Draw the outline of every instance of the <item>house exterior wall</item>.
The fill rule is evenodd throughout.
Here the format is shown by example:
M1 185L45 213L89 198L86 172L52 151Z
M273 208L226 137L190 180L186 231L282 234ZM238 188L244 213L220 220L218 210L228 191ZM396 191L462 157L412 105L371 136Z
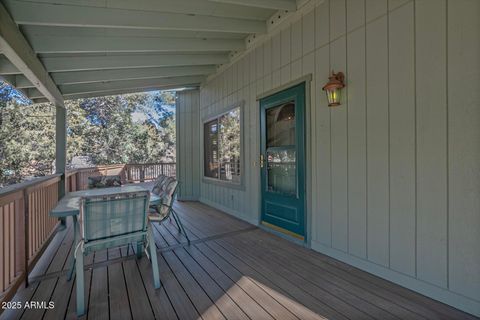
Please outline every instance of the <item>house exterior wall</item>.
M186 127L185 134L196 139L202 134L202 121L228 106L244 100L244 189L232 188L200 181L200 201L258 225L260 195L259 140L259 105L255 97L306 75L312 74L307 115L308 197L310 231L308 237L311 248L476 315L480 315L480 11L480 2L475 0L362 1L358 0L327 0L268 35L266 40L212 78L201 87L199 121L195 135ZM322 89L331 69L346 73L346 87L341 107L328 108Z
M176 107L176 127L177 131L176 146L177 150L176 154L177 170L177 178L180 183L178 194L178 200L198 200L200 193L200 158L199 109L199 90L189 90L177 92Z

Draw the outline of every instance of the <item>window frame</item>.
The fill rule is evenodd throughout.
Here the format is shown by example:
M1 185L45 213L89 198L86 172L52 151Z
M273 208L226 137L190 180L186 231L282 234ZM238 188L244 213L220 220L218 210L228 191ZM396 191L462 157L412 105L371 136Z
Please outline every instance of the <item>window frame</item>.
M230 188L241 189L245 189L244 183L245 179L245 161L244 150L245 152L244 143L244 101L242 101L232 104L222 109L220 112L212 113L202 118L201 125L201 162L202 182L221 186ZM236 108L239 108L240 116L240 158L239 156L240 164L240 177L239 182L230 181L226 180L222 180L218 178L209 177L205 175L205 125L210 122L221 117Z

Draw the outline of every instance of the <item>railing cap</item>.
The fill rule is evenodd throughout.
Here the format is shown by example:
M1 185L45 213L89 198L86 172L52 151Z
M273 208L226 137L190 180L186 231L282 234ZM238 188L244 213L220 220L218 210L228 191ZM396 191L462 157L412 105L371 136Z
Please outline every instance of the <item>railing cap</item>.
M54 179L59 177L63 174L57 173L59 174L54 174L46 176L34 178L34 179L15 184L0 189L0 197L3 197L9 194L20 191L27 188L30 188L38 184L42 183L51 179Z

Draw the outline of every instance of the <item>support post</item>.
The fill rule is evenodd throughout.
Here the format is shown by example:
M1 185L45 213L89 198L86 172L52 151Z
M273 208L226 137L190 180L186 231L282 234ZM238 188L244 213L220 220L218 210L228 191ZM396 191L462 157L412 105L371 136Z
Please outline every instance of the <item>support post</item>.
M56 104L56 155L55 166L57 174L61 174L61 179L58 185L58 194L59 200L65 195L66 185L66 178L65 174L66 170L66 142L67 138L66 129L67 128L66 111L65 107L62 105ZM66 222L65 218L62 218L61 221L62 226L65 227L66 226Z

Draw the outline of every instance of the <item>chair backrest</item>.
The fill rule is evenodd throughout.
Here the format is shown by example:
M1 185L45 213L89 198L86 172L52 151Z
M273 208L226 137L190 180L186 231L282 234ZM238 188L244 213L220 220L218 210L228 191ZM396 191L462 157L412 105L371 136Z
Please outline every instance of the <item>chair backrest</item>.
M168 214L169 207L172 207L174 199L175 194L179 183L175 178L169 177L167 182L159 195L161 199L162 206L160 206L160 214L164 215Z
M147 213L149 202L149 191L142 191L140 192L121 193L105 196L92 196L86 197L81 200L83 236L85 242L115 237L142 231L146 231L147 221Z
M154 185L152 189L152 193L158 195L161 191L165 182L168 177L164 175L159 175L154 183Z
M173 180L175 180L175 178L169 176L161 175L160 175L155 182L153 187L152 189L152 193L158 195L159 195L162 193L164 193L165 189L169 183Z
M122 185L122 180L120 175L112 175L108 176L98 176L88 177L88 189L104 188L111 187L117 187Z

